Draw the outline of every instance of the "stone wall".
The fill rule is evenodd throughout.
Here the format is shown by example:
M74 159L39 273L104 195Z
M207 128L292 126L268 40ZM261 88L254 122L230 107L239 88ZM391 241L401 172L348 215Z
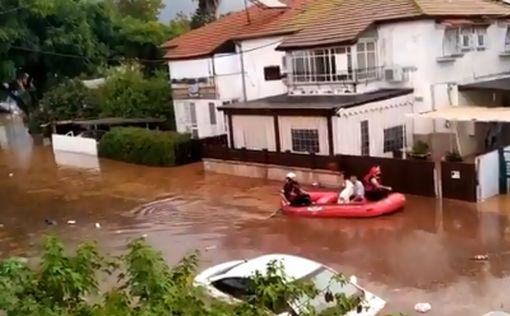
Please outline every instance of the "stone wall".
M220 160L214 159L203 159L204 169L208 172L212 172L237 176L259 178L279 181L283 181L288 172L294 172L296 175L299 182L306 185L310 185L317 183L325 187L338 187L340 182L340 177L339 173L326 170L315 170L303 168L293 168L281 166L242 162Z

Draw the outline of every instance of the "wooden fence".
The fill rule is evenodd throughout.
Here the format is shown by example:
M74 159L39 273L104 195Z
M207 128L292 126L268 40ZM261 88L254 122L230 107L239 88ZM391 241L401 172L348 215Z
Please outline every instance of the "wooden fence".
M215 148L227 148L227 135L221 135L212 137L200 139L192 139L188 142L178 145L175 149L176 165L182 165L200 161L203 157L203 149L208 147Z
M473 202L477 202L477 192L478 178L475 164L471 163L457 162L449 162L443 161L441 164L441 180L442 194L443 198L453 199Z
M203 158L207 158L231 161L237 161L302 168L330 170L340 170L344 172L348 175L352 174L362 177L369 170L371 166L377 165L381 166L384 176L383 180L387 185L391 186L397 191L404 193L432 197L436 196L435 183L435 167L433 162L424 160L409 160L386 158L359 156L338 155L332 156L323 156L311 154L296 154L288 152L271 152L266 150L260 151L241 149L230 149L226 147L204 145L202 149L202 154Z

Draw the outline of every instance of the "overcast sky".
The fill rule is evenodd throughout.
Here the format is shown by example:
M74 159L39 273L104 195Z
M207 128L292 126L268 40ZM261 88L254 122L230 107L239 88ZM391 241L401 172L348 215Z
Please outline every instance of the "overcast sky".
M165 9L161 12L160 20L165 23L171 20L177 13L182 12L186 14L190 14L196 9L198 1L196 0L162 0L166 5ZM244 0L220 0L220 13L224 13L229 11L242 9L244 6Z

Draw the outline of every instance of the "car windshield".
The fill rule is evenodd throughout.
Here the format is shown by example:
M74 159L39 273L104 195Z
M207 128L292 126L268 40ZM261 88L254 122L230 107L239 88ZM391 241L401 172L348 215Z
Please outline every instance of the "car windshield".
M362 291L351 283L350 282L344 283L337 279L337 274L325 267L322 267L301 280L312 282L319 291L319 295L312 299L305 297L299 300L296 305L304 308L308 304L314 308L317 313L323 312L323 311L336 305L335 300L328 302L326 301L325 294L328 290L334 295L343 293L348 297L363 295Z

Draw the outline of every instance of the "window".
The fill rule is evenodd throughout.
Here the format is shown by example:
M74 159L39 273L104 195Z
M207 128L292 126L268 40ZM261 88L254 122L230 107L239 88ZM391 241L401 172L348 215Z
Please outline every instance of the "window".
M365 293L350 282L343 282L337 278L337 273L324 267L321 267L310 275L300 280L306 282L313 284L320 293L312 298L308 297L305 295L297 300L297 304L298 308L306 306L308 303L319 314L331 314L326 311L336 306L336 300L329 300L325 294L329 292L334 296L339 295L343 295L347 298L352 299L361 299L365 298ZM356 307L353 310L349 311L348 315L356 315ZM298 311L304 313L305 309Z
M464 27L463 29L462 27L460 32L461 36L460 41L462 50L471 50L471 49L473 45L472 43L473 31L471 27Z
M485 27L479 27L475 28L475 47L480 50L485 49L487 45L487 31Z
M348 80L353 81L352 67L352 63L350 51L350 47L339 47L328 49L318 49L310 51L296 51L291 54L291 78L293 82L304 83L331 82L342 82Z
M270 81L281 80L281 74L280 67L278 66L266 66L268 67L264 67L264 77L266 81Z
M449 27L451 28L446 28L443 41L443 55L446 56L452 56L460 54L460 43L459 28L453 28Z
M361 137L361 155L364 156L368 156L370 155L370 151L369 130L369 124L368 120L365 120L360 122Z
M249 294L248 290L249 286L249 279L245 278L241 278L226 278L218 280L212 283L215 288L224 293L236 298L241 299Z
M384 129L384 151L385 153L389 152L393 152L395 150L402 149L404 145L403 129L403 125L399 125L399 126L392 127L390 128Z
M376 40L371 40L369 41L364 41L358 42L356 46L357 60L357 69L356 74L358 80L370 80L377 79L377 71L376 48Z
M294 152L311 153L317 153L320 151L319 144L319 134L317 129L291 129L292 149Z
M505 36L505 44L504 51L506 52L510 52L510 27L507 27L506 33Z
M211 125L216 125L217 123L216 112L216 108L215 103L211 102L209 104L208 102L209 111L210 121Z
M186 106L186 123L189 124L195 125L197 124L197 120L196 113L195 103L187 103Z

